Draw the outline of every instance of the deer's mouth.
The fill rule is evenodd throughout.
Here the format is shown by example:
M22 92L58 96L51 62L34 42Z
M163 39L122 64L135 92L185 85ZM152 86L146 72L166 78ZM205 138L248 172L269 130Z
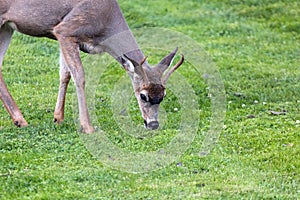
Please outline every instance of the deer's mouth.
M159 122L157 121L150 121L148 124L147 120L144 120L144 124L147 129L151 130L155 130L159 128Z

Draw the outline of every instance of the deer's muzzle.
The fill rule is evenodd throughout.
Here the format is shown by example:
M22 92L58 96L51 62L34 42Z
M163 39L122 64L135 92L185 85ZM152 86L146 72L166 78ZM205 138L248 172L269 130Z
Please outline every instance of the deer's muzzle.
M145 127L150 130L154 130L158 129L159 126L159 122L157 121L152 121L148 123L146 122L148 121L144 120Z

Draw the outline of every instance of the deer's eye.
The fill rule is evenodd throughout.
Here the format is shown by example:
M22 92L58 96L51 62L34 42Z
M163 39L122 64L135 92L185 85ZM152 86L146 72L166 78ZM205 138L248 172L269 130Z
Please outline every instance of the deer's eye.
M147 96L144 94L140 94L140 97L143 101L148 102Z

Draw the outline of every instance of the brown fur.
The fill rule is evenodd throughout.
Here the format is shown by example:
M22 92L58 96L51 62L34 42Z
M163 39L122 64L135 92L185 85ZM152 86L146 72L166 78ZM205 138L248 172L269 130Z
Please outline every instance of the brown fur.
M84 89L85 85L85 80L83 67L81 62L79 50L89 53L98 53L107 52L111 55L124 66L123 54L131 58L132 63L138 63L145 58L129 29L116 0L0 0L0 98L16 126L26 126L28 125L22 114L10 94L6 86L1 73L3 59L14 31L18 31L27 35L41 37L46 37L57 40L60 46L60 58L61 62L60 71L60 84L58 97L54 113L54 122L61 123L64 119L64 113L65 97L67 88L71 75L74 80L76 88L78 100L80 124L83 132L89 133L94 131L89 117ZM158 116L158 105L163 97L165 89L164 87L165 81L162 81L162 74L169 66L176 53L177 49L164 58L158 66L162 67L151 68L146 61L141 67L139 64L134 64L135 71L129 73L133 83L134 89L139 88L143 85L148 85L144 89L148 90L149 96L155 106L149 106L142 103L139 98L139 94L136 94L144 120L152 123L151 129L158 128L157 114Z
M165 86L164 86L160 84L154 84L150 83L149 85L145 85L142 89L143 90L147 90L148 92L149 100L152 104L153 102L157 104L161 102L163 100L165 92Z

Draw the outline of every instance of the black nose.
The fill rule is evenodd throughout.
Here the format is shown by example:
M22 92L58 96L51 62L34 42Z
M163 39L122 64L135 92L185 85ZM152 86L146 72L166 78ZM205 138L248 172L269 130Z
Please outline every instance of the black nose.
M146 124L146 127L151 130L155 130L158 129L159 125L158 121L153 121L148 124Z
M164 98L157 97L152 99L151 97L149 100L151 104L151 105L160 104L163 99Z

